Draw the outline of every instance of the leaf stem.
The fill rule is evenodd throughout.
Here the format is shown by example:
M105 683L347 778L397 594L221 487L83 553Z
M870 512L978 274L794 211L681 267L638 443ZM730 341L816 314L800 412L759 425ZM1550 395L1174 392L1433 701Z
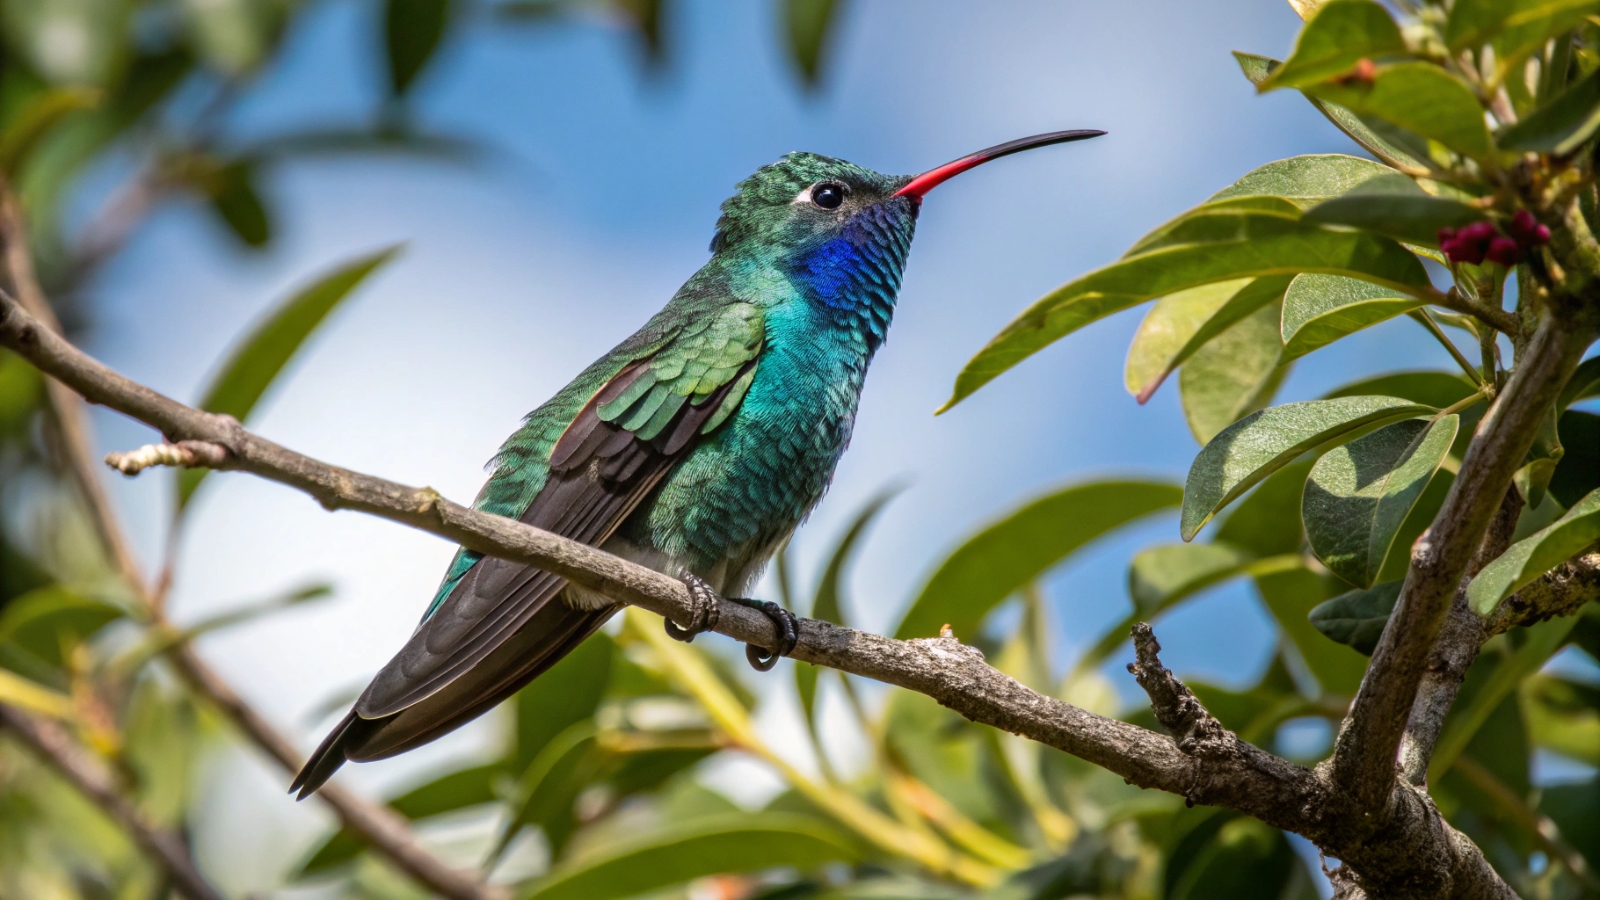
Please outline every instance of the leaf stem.
M1424 326L1450 354L1455 361L1474 383L1483 389L1485 383L1484 375L1468 360L1442 330L1425 307L1421 307L1407 314Z

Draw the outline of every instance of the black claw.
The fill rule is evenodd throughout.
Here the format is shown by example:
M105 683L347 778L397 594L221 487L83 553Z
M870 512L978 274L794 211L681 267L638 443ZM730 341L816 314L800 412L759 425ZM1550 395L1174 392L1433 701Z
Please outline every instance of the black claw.
M689 572L680 577L688 588L693 604L691 619L687 626L680 626L669 618L663 618L665 631L670 638L687 643L692 641L699 634L714 629L720 617L720 604L718 595L705 581Z
M775 666L778 659L792 653L798 641L798 621L794 614L774 602L739 598L728 598L732 601L761 612L771 620L778 634L779 645L775 652L750 644L746 644L746 656L751 665L759 671L769 671Z

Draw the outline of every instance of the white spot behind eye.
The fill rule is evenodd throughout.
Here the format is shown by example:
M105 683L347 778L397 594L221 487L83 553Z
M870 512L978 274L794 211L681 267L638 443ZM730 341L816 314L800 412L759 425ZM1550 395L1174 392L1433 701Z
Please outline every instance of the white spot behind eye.
M807 186L801 190L791 202L791 205L811 203L811 196L812 186Z

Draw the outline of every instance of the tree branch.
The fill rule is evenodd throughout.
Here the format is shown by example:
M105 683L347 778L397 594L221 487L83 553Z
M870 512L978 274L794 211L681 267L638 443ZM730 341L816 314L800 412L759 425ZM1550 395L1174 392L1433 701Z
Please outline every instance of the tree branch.
M178 892L190 900L223 900L222 895L211 886L200 872L183 840L148 820L137 808L120 794L111 777L96 760L75 744L57 724L40 720L10 706L0 704L0 725L9 730L92 802L119 824L146 855L158 863Z
M1095 714L1034 691L984 663L981 652L949 636L901 641L803 618L792 657L922 693L971 720L1047 744L1116 773L1135 785L1176 793L1196 803L1228 807L1307 838L1356 869L1368 885L1429 888L1403 895L1409 898L1514 898L1470 841L1449 827L1423 796L1407 788L1394 794L1405 797L1385 818L1384 843L1351 842L1351 818L1359 817L1323 774L1287 762L1222 732L1223 752L1195 753L1207 740L1185 750L1165 735ZM431 489L409 487L322 463L250 433L233 419L190 408L116 373L43 328L5 295L0 293L0 341L86 397L160 429L169 443L200 442L213 446L200 452L218 468L246 471L308 493L329 510L354 509L424 530L491 556L534 565L581 586L680 622L689 621L695 605L684 584L675 578L525 524L457 505ZM715 631L740 641L770 648L778 644L774 627L763 614L736 604L724 604Z
M1434 524L1415 545L1402 592L1375 651L1356 698L1337 739L1330 773L1337 790L1366 815L1367 827L1380 829L1385 809L1393 810L1397 754L1421 681L1447 611L1474 554L1533 441L1541 419L1560 392L1591 339L1587 331L1548 315L1532 335L1510 380L1486 415Z

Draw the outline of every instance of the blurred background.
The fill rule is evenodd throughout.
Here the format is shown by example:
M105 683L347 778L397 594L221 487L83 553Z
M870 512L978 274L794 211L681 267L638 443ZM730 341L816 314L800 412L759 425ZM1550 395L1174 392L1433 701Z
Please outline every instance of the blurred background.
M177 399L200 400L231 344L287 297L355 257L399 246L305 342L248 417L254 431L326 461L470 500L484 477L482 466L522 416L649 317L704 260L718 205L745 175L792 149L827 153L887 172L915 172L1002 140L1060 128L1105 128L1106 138L1011 158L948 184L926 202L890 339L874 363L853 439L830 493L790 549L791 595L809 599L842 534L872 497L899 488L857 543L839 607L854 626L890 634L934 567L976 529L1065 484L1119 476L1180 482L1197 448L1172 388L1139 407L1123 388L1123 354L1142 312L1124 314L1060 342L946 415L934 417L962 363L1021 308L1059 283L1113 259L1141 234L1263 163L1298 153L1355 152L1351 144L1292 91L1258 98L1228 52L1287 53L1300 20L1283 1L966 4L901 0L372 3L364 0L5 0L4 107L14 118L47 82L101 91L77 131L51 134L19 177L44 278L76 341L118 370ZM146 570L171 566L169 617L181 627L320 584L328 595L197 638L197 652L305 753L413 628L454 548L432 536L355 514L329 514L305 496L254 477L208 477L175 531L174 473L155 469L133 480L104 474ZM202 710L175 821L216 886L235 897L412 896L417 889L370 858L305 879L295 874L337 825L325 808L283 796L288 777ZM1143 545L1177 540L1177 516L1169 510L1091 544L1041 580L1032 606L1013 599L985 622L988 640L1027 631L1053 684L1130 609L1125 561ZM814 753L789 662L766 677L736 670L739 647L712 638L695 643L750 693L758 734L803 775L846 782L879 765L870 727L859 727L852 701L877 716L889 693L865 682L848 695L827 680L815 710L826 765ZM1280 633L1248 580L1203 591L1159 623L1165 661L1183 676L1242 692L1279 660ZM93 566L69 552L88 533L26 457L43 438L22 425L0 473L7 540L63 581L94 582ZM519 731L508 710L397 760L346 768L339 777L368 796L391 798L452 771L501 759ZM1398 319L1299 362L1278 396L1311 398L1374 368L1449 368L1449 357ZM747 812L794 791L791 781L759 754L722 751L672 776ZM476 865L503 829L510 800L477 815L452 814L422 829L429 846ZM1124 646L1075 684L1109 711L1140 706ZM543 872L555 848L533 828L515 834L502 881ZM1295 876L1276 875L1270 897L1326 895L1313 850L1295 839ZM96 409L97 454L157 440L145 426ZM1279 737L1297 756L1319 755L1331 737L1325 720L1303 719ZM749 897L785 877L732 884L702 879L663 896ZM1536 754L1534 779L1584 776L1579 762ZM1169 851L1120 845L1111 855L1133 869ZM1147 896L1213 896L1168 882ZM17 825L27 806L14 795L0 815ZM759 596L784 593L769 572ZM621 648L644 640L610 629Z

